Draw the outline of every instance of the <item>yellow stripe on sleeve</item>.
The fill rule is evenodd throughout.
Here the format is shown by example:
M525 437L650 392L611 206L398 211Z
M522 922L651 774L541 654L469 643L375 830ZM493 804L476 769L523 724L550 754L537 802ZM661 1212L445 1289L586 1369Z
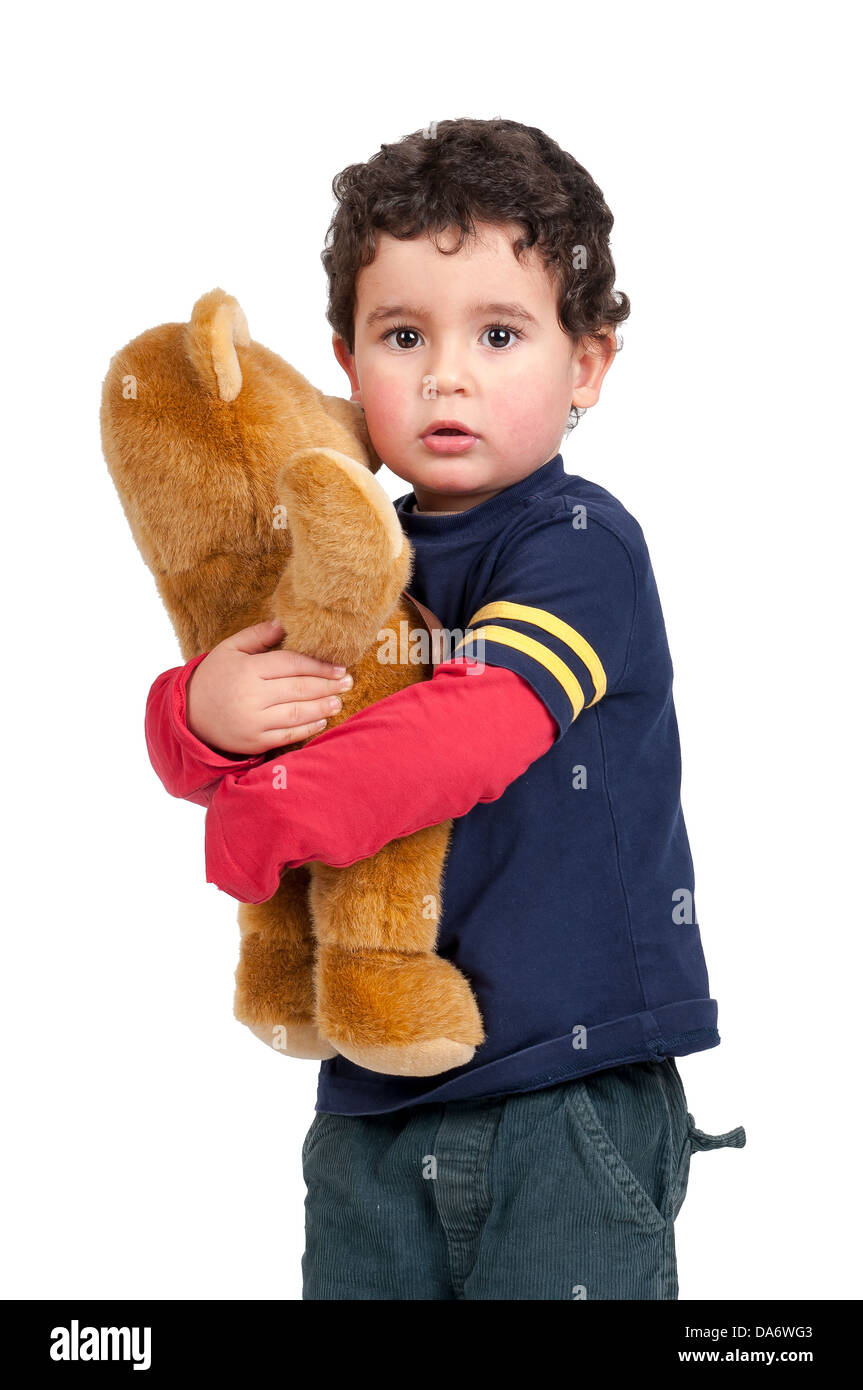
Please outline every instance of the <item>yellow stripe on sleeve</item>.
M487 638L518 650L538 661L557 679L572 703L574 719L585 705L584 694L578 681L563 661L554 653L534 639L514 630L496 625L487 625L472 631L457 644L454 654L466 643L479 638Z
M484 605L471 617L469 626L479 620L492 617L516 619L533 625L554 636L571 648L589 671L595 692L594 696L587 706L589 708L604 696L607 686L606 674L597 653L580 633L552 613L535 607L504 601ZM572 700L572 682L580 697L575 714L584 706L584 695L578 682L563 662L551 651L532 639L496 626L485 630L493 632L497 641L500 632L507 632L509 636L521 639L504 643L523 651L542 663L559 681ZM563 679L558 668L567 674L569 681Z

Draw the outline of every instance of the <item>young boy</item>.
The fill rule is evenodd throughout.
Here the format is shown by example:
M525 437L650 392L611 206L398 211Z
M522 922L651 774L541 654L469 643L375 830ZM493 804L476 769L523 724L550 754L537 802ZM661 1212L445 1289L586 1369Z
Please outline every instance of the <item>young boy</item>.
M692 1151L745 1143L741 1127L717 1137L695 1129L674 1058L720 1043L694 906L693 870L680 802L680 756L665 626L644 536L636 520L601 486L564 471L559 445L567 427L598 399L630 301L613 290L612 216L591 176L542 132L505 119L442 121L345 170L333 183L338 202L324 254L334 346L382 461L413 489L394 504L416 555L410 591L450 630L468 634L432 676L356 714L285 758L289 788L274 788L265 753L313 734L338 681L336 669L293 652L272 652L279 628L251 628L154 682L147 705L150 757L169 791L206 804L206 878L242 901L267 901L286 865L355 863L396 838L454 817L437 949L470 979L487 1034L467 1063L430 1077L383 1076L336 1057L321 1063L316 1115L302 1150L307 1193L304 1299L676 1299L678 1291L673 1224L685 1195ZM369 802L384 767L386 798Z

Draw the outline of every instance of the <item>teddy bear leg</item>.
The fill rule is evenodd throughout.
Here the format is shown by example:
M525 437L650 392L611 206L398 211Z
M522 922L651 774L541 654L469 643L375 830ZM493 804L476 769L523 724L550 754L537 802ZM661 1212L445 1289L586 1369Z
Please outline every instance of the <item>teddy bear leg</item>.
M310 900L318 946L316 965L317 1024L321 1033L346 1059L366 1069L391 1075L430 1076L468 1063L485 1036L481 1016L468 979L450 962L434 954L440 914L442 869L451 830L451 821L393 841L373 857L342 868L312 863Z
M303 868L285 872L275 896L264 904L240 904L238 917L241 933L240 957L235 976L234 1016L270 1047L292 1057L322 1060L337 1056L335 1048L322 1037L315 1022L314 993L315 946L308 904L308 873Z

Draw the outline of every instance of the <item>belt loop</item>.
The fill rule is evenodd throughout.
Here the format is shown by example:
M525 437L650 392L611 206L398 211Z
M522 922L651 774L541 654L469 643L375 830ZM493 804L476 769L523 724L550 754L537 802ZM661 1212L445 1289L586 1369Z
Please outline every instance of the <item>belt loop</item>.
M741 1148L745 1146L746 1140L745 1128L739 1126L721 1135L709 1135L695 1126L693 1115L687 1114L689 1124L688 1137L694 1151L715 1149L724 1147Z

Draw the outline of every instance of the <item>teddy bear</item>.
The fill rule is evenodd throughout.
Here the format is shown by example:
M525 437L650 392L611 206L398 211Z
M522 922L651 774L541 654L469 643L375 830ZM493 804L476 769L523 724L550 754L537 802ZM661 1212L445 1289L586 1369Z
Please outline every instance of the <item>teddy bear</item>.
M100 417L103 453L129 525L170 617L185 663L248 625L276 618L284 627L282 646L347 668L355 679L330 727L369 704L433 674L432 662L379 660L379 631L432 630L433 618L407 591L414 555L391 501L374 476L380 465L358 404L322 393L279 356L252 339L237 299L216 288L195 302L189 323L168 323L142 333L113 356L103 384ZM472 986L456 966L435 953L451 820L391 842L371 857L342 868L315 861L282 872L278 889L269 902L239 905L240 946L233 1014L259 1038L293 1058L326 1059L340 1055L369 1071L408 1076L429 1076L468 1063L485 1034ZM267 756L285 756L305 745L298 742Z

